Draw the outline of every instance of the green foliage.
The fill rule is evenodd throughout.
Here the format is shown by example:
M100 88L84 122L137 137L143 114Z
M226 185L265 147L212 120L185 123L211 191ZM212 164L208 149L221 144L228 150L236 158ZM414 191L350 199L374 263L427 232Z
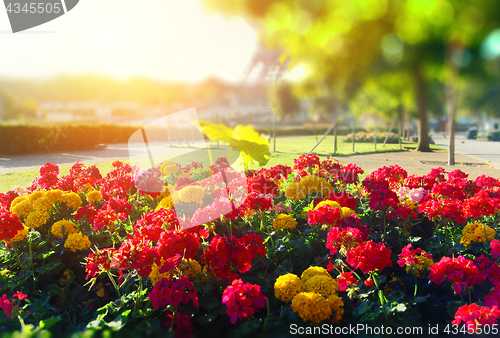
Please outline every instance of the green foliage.
M216 124L204 121L200 121L200 125L204 134L210 139L214 141L220 141L225 143L240 150L245 167L249 168L251 164L253 167L253 162L258 162L259 166L265 166L268 162L270 158L269 143L267 139L261 136L249 125L247 126L239 125L232 129L221 124Z

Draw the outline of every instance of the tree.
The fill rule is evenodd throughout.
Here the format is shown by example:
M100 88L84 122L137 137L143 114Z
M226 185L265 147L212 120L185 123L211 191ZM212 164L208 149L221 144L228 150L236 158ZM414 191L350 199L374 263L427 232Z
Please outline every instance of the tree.
M276 83L270 86L269 91L269 100L272 111L274 116L273 125L273 151L276 151L276 136L277 120L281 121L287 117L292 116L296 113L300 111L300 102L294 94L292 86L288 81L281 80Z
M439 72L446 67L445 58L456 61L465 48L469 51L477 50L488 32L495 28L500 9L496 0L456 0L452 2L444 0L368 0L362 1L338 0L204 0L208 7L230 15L244 16L255 28L270 48L284 49L284 56L290 60L292 66L300 64L308 68L309 76L303 84L309 94L313 95L317 86L328 83L335 96L342 100L352 98L375 66L383 61L394 69L406 72L413 80L407 84L414 88L419 124L419 151L430 151L428 129L428 83Z

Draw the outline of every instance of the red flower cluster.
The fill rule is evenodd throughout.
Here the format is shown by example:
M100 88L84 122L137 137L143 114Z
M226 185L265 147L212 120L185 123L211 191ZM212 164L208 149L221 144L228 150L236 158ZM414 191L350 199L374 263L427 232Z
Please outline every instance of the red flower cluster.
M212 269L216 277L225 279L230 283L239 276L234 272L236 269L241 273L249 271L252 265L252 260L258 256L263 257L266 255L267 251L260 236L256 234L245 234L242 238L237 238L233 235L224 237L216 234L212 239L209 246L202 257L203 261Z
M466 326L469 333L473 333L477 331L477 325L483 327L486 325L491 325L495 324L500 317L500 311L496 305L491 308L480 306L475 303L473 303L469 305L464 305L459 308L456 313L454 320L451 322L456 325L460 325L463 321Z
M456 293L461 293L464 286L472 286L485 280L485 276L480 273L478 268L474 263L474 262L462 256L456 258L444 257L438 262L433 264L429 277L430 281L439 285L447 279L453 283L453 288Z
M346 207L352 209L352 210L356 210L358 199L357 201L356 197L348 193L348 192L343 191L339 193L333 192L335 193L330 193L325 199L317 198L319 199L315 200L314 206L315 206L319 203L324 200L329 200L338 202L342 207Z
M500 241L498 240L492 240L490 244L491 250L491 254L493 258L496 258L500 257Z
M300 155L298 159L294 159L294 165L293 169L296 170L303 170L307 169L311 170L320 165L320 160L318 156L314 154L303 154L305 155Z
M372 241L368 241L348 250L346 256L346 260L354 269L358 268L365 273L369 273L376 270L381 271L388 266L392 267L391 252L383 243L376 243Z
M419 206L419 212L426 213L429 218L436 220L446 219L458 223L464 223L467 218L479 218L488 215L494 214L500 207L500 197L498 193L500 185L498 180L482 176L473 181L467 179L468 175L458 170L448 173L448 178L444 180L444 169L440 168L443 170L437 175L440 179L430 180L433 184L427 183L432 193L427 195Z
M160 209L142 214L141 218L137 220L133 228L135 236L143 236L147 239L153 242L157 242L164 231L169 230L179 229L179 224L178 219L176 214L174 210L161 208Z
M18 309L20 304L19 304L21 300L27 299L27 295L18 291L11 297L13 298L17 298L17 305L15 300L9 301L7 296L5 293L0 299L0 308L4 310L7 317L10 317L14 308Z
M252 191L247 196L243 202L242 208L244 212L261 211L265 211L273 208L273 200L272 195L262 195L256 192Z
M370 195L369 205L372 210L379 210L387 212L387 219L401 219L404 221L410 216L416 219L416 214L412 209L405 205L400 205L398 194L392 189L395 189L402 184L407 177L407 172L399 166L395 165L390 167L385 166L378 169L366 177L362 183Z
M0 208L0 240L9 240L16 236L19 231L24 229L23 225L18 216Z
M490 308L494 306L500 306L500 284L498 285L496 285L489 293L489 294L484 297L484 304Z
M498 285L500 282L500 267L497 262L493 262L483 255L473 260L474 264L479 268L479 272L483 277L485 281L486 277L494 286Z
M124 200L128 200L129 192L133 193L135 189L135 184L133 179L131 175L132 169L129 164L125 164L113 162L113 166L118 165L112 171L107 174L105 178L101 182L102 185L100 190L102 195L105 200L109 200L110 198L115 197Z
M315 210L310 210L307 212L308 220L308 224L312 226L316 224L336 225L338 220L342 219L343 215L341 209L334 207L330 205L324 205Z
M198 232L199 228L192 228L180 230L171 230L161 233L160 237L156 245L156 250L159 256L165 260L178 255L187 259L194 259L198 251L200 244Z
M253 315L257 309L263 308L265 306L267 298L261 294L260 285L253 285L249 283L245 283L240 279L236 279L223 291L222 302L227 308L226 312L229 317L232 324L236 323L238 319L244 319Z
M15 198L19 196L19 194L12 190L11 190L6 193L0 193L0 211L3 207L3 209L9 210L12 202Z
M147 276L151 273L153 264L158 263L160 259L156 250L150 246L150 242L141 238L135 238L129 237L119 248L115 253L114 256L118 263L116 267L122 270L132 269L137 270L137 273L141 276Z
M90 253L86 259L86 270L87 274L86 279L88 280L89 277L94 277L101 273L102 271L106 271L110 269L114 265L113 258L116 252L115 248L108 248L100 250Z
M402 250L402 252L399 256L398 264L402 267L406 265L413 264L413 263L418 264L418 260L419 258L415 255L420 255L420 257L426 257L431 258L432 256L431 254L425 253L422 249L418 248L413 250L411 250L412 245L408 243Z
M157 309L170 305L176 307L180 305L181 303L186 304L191 301L195 307L199 307L197 291L194 287L194 285L186 276L182 276L180 279L171 280L164 278L155 285L152 291L148 293L149 300L152 302L153 308Z
M354 272L352 271L350 272L346 272L340 273L340 275L338 279L338 284L340 292L341 291L345 291L349 288L354 287L355 285L361 283L353 276Z
M36 177L33 181L31 186L26 189L31 192L37 190L48 190L53 188L57 186L59 182L58 176L59 172L59 168L56 164L47 163L41 167L39 171L40 173L40 177Z
M338 227L332 227L329 231L326 242L326 248L330 249L330 254L333 255L337 253L337 251L343 247L346 248L350 248L355 246L368 240L368 235L363 231L357 228L353 228L349 227L342 229Z
M10 302L6 294L4 294L0 300L0 308L2 308L5 312L6 316L8 317L11 315L13 307L13 303Z

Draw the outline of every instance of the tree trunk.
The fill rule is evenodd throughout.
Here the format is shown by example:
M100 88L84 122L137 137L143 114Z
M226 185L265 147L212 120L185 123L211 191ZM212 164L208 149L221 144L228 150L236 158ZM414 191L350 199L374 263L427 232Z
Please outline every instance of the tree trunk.
M429 135L428 126L427 103L427 83L424 78L419 68L416 68L413 73L415 82L417 95L417 99L418 115L419 119L417 124L418 128L418 142L417 146L416 151L425 152L431 152Z
M404 115L403 107L401 104L398 108L398 138L399 142L400 150L402 149L402 145L401 140L403 136L403 124L404 118L403 113Z
M273 152L276 152L276 127L277 129L276 115L274 115L273 126Z
M337 124L335 124L334 131L334 154L338 153L337 152Z

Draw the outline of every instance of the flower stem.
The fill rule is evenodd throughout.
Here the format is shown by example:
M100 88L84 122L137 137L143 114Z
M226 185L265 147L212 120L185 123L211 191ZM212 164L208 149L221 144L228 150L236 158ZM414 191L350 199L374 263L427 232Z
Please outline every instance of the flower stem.
M174 311L172 317L172 321L171 325L169 329L169 331L173 331L173 329L175 321L176 311Z
M119 289L118 284L117 286L116 282L113 277L109 271L107 271L108 276L112 283L114 287L117 292L117 293L120 298L122 297L120 292Z
M414 296L413 296L415 299L417 292L417 286L418 288L417 282L417 278L418 277L414 276L415 281L414 292Z
M22 263L20 259L19 253L18 253L16 245L17 245L16 243L12 243L12 247L15 254L20 265L21 267Z
M361 298L356 292L353 292L354 296L359 300L360 300L365 307L366 307L373 316L376 321L377 319L377 323L378 322L377 318L374 313L371 309Z
M379 299L381 303L384 314L387 323L388 317L387 312L385 308L385 296L384 298L383 293L380 289L377 282L375 276L374 278L374 274L372 274L371 277L378 291Z
M266 318L264 324L264 326L263 331L266 332L268 321L270 316L270 312L269 299L266 298L267 317Z

